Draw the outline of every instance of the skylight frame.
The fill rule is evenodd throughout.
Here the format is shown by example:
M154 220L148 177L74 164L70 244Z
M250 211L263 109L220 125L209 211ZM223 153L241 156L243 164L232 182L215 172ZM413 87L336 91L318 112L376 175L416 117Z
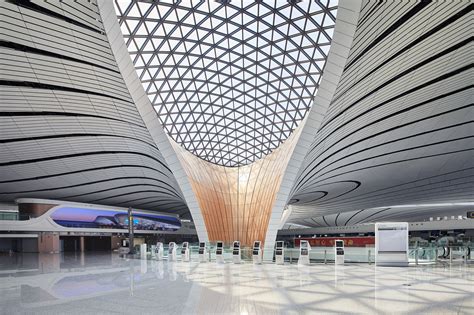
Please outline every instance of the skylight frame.
M337 6L323 2L231 2L227 3L183 1L165 3L161 1L115 0L116 10L123 34L137 72L165 130L172 139L194 154L212 163L233 167L249 164L275 150L296 128L312 105L327 56L335 21ZM315 17L322 22L316 23Z

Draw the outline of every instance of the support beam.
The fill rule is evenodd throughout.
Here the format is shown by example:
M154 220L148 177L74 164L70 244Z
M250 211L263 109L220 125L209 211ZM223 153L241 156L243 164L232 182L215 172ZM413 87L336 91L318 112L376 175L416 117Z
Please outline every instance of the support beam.
M276 194L280 188L281 181L290 157L300 133L299 127L281 146L267 156L248 165L237 167L227 167L210 163L199 158L177 144L172 144L185 170L200 206L210 241L223 241L228 244L238 239L243 246L251 246L255 240L263 243L267 230L272 208L275 201Z
M39 233L38 242L38 252L44 254L49 253L47 254L59 253L60 251L60 246L59 233L40 232L42 233Z
M268 261L273 260L273 251L280 222L285 207L289 200L292 187L304 159L315 136L315 130L318 130L328 109L343 71L344 65L347 61L359 18L362 2L361 0L344 0L339 2L337 18L333 37L328 57L318 91L311 109L301 127L302 131L287 167L272 210L268 228L265 239L264 255L263 260Z
M112 51L117 62L118 67L136 107L159 150L176 179L181 190L181 193L190 211L200 242L208 242L208 237L206 229L198 203L194 195L187 177L181 166L171 145L170 140L166 134L148 97L137 75L123 38L112 1L106 0L99 0L98 5L104 28Z
M85 241L84 236L80 236L79 239L79 250L81 253L85 252Z

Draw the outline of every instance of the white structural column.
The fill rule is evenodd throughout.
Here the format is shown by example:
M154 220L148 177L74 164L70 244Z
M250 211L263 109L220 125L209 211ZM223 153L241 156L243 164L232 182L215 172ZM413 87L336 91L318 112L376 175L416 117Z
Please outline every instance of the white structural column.
M200 242L208 242L208 236L199 205L193 192L187 176L182 167L158 118L156 112L144 90L135 70L123 38L112 1L106 0L98 0L99 10L107 37L120 71L132 98L143 120L153 139L175 177L182 192L183 197L189 209L193 219Z
M270 261L273 257L273 250L282 215L295 179L303 161L308 151L317 131L321 124L335 92L347 60L355 33L360 13L362 2L361 0L344 0L339 2L337 16L333 38L321 82L312 107L303 123L303 129L289 162L273 207L265 240L264 255L264 261Z

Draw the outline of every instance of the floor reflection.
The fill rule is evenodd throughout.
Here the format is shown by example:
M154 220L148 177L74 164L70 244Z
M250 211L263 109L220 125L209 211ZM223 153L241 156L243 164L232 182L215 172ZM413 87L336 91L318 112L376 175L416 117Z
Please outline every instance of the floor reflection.
M152 314L229 313L351 313L356 312L369 313L403 312L474 313L473 297L474 283L473 268L466 265L458 265L451 268L430 266L402 268L377 268L372 265L314 265L307 267L292 265L281 266L272 264L257 265L247 264L243 265L188 262L173 262L149 260L125 259L111 253L72 254L57 254L0 256L0 310L6 314L29 313L60 314L81 313L148 313Z

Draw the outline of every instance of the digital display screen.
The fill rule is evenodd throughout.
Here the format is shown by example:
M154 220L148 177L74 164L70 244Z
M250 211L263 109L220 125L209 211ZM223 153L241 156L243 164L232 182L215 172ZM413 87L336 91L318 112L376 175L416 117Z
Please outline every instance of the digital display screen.
M308 247L308 243L306 242L301 241L300 246L302 248L307 248Z
M188 244L189 243L183 243L182 246L183 248L187 248Z
M260 243L258 242L254 242L254 247L260 247Z
M234 242L234 248L239 248L240 247L240 243L236 242Z
M344 246L344 242L342 241L336 241L336 247L343 247Z
M201 247L205 247L205 243L201 242L199 246Z
M128 229L129 220L127 210L112 210L72 207L62 207L55 210L50 216L53 221L59 225L70 228L87 228L110 229ZM135 230L170 231L177 231L181 226L180 220L176 217L157 214L133 212L133 224Z
M217 246L218 248L222 248L223 247L223 243L219 242L218 241Z
M279 248L283 248L284 242L280 241L277 241L276 243L276 247Z

